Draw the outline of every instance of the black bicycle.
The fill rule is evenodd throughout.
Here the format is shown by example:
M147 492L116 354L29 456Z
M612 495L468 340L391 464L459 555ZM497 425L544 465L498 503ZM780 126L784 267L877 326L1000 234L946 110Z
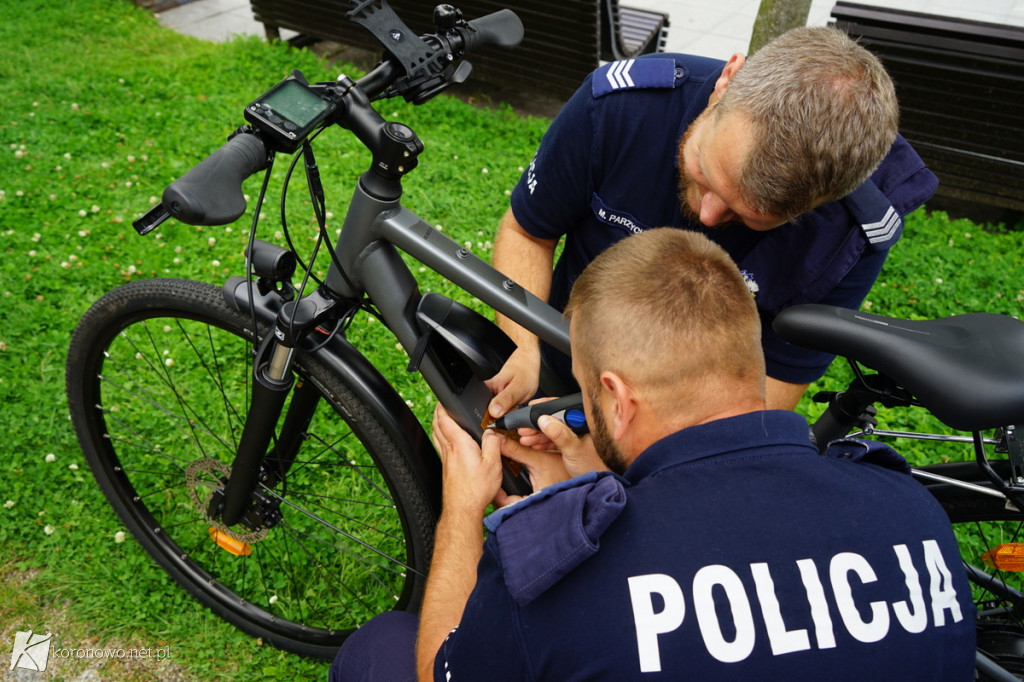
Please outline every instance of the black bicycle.
M1024 322L1008 316L976 313L923 321L897 319L828 306L806 305L788 309L777 317L773 328L790 343L846 357L855 375L845 391L820 394L814 398L828 406L811 428L812 438L823 451L829 442L848 436L925 440L939 443L970 444L974 452L969 461L946 461L913 469L915 477L940 501L954 526L978 609L978 671L981 679L1018 680L1024 673L1024 577L1024 440ZM885 408L923 408L951 429L970 435L956 435L879 430L878 406Z
M350 631L380 611L419 607L440 503L440 463L425 431L387 377L358 350L349 331L355 317L373 314L393 334L436 398L474 435L482 435L490 392L484 384L511 354L514 345L489 319L442 294L422 293L403 253L568 354L568 327L558 312L402 206L402 177L415 168L422 145L410 127L383 119L370 104L395 95L420 104L468 75L464 54L486 44L510 48L522 38L522 24L507 10L469 22L447 4L435 10L436 33L417 38L383 1L353 2L352 19L365 25L388 48L381 63L361 79L309 84L296 73L247 106L244 125L219 150L165 190L160 204L134 224L144 234L169 217L193 225L224 225L239 219L246 207L240 183L286 154L304 171L321 234L312 257L302 262L296 250L255 239L267 179L257 201L247 253L247 273L218 286L188 280L158 279L131 282L106 294L83 316L70 345L67 380L72 421L92 472L125 525L165 571L202 603L242 630L298 654L330 659ZM982 519L1012 542L1020 527L1020 451L1012 425L1024 423L1024 323L991 315L992 324L912 323L902 336L891 331L903 323L851 312L797 308L780 316L780 331L791 341L837 353L877 369L887 380L858 375L858 384L836 399L814 430L821 443L871 425L870 404L918 404L956 428L996 434L974 437L981 463L936 464L919 472L959 526ZM334 125L349 130L372 154L372 163L357 183L338 238L328 239L322 186L311 142ZM981 627L993 626L978 663L990 676L1019 663L1009 649L1021 645L1021 591L1000 571L985 572L966 563L977 588ZM525 477L506 472L505 489L521 493ZM330 262L324 279L316 280L315 255ZM983 447L1008 450L993 462ZM964 388L976 374L991 380ZM556 396L561 388L542 383L542 390ZM964 352L942 349L961 341Z

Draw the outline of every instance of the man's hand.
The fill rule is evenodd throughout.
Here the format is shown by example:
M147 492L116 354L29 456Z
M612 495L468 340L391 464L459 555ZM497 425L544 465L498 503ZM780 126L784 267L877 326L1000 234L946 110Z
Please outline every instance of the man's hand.
M512 440L505 440L501 450L503 455L527 467L534 490L538 491L552 484L592 471L602 471L608 469L594 448L592 439L588 434L580 438L567 426L558 419L545 415L538 420L544 438L555 447L551 450L539 450ZM521 499L516 496L508 496L500 489L495 502L501 507Z
M547 300L550 292L554 254L558 240L543 239L532 236L518 223L510 207L501 220L496 237L492 257L492 265L522 287L542 300ZM495 420L514 407L532 398L537 392L541 360L539 340L534 334L499 313L497 320L499 326L518 347L497 375L486 383L497 396L490 402L489 411Z
M434 444L440 455L442 463L443 489L442 494L444 513L466 512L482 519L487 508L500 488L502 478L500 458L503 437L491 431L484 432L481 446L477 444L473 437L459 426L445 409L439 404L436 408L432 423Z
M482 520L487 507L500 489L501 479L500 453L502 436L492 433L484 433L481 446L457 424L442 406L438 405L433 416L433 442L441 457L443 468L443 508L436 532L434 552L423 601L417 641L417 661L418 679L424 681L432 680L434 659L438 650L450 631L460 622L464 608L475 585L477 565L482 554L483 538Z
M484 383L496 395L489 404L488 411L492 418L498 419L512 409L532 398L537 393L541 363L539 347L535 345L517 348L496 375Z
M566 424L551 416L545 415L538 418L538 425L543 433L554 445L560 453L567 473L570 478L593 471L606 471L608 468L597 452L592 437L588 434L581 437L576 435Z

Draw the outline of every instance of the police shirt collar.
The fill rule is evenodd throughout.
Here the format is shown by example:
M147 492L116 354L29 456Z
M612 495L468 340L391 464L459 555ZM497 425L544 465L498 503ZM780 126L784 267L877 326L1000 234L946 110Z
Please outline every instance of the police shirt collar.
M810 441L808 425L804 417L793 412L781 410L770 410L753 412L689 427L674 433L656 442L643 451L627 470L624 477L633 484L670 467L706 458L756 450L766 452L774 449L791 453L795 450L805 449L809 455L818 453Z

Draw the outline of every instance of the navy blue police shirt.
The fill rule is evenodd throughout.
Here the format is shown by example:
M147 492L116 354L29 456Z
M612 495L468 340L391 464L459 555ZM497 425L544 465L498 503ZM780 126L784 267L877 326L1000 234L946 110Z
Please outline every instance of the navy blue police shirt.
M767 410L686 428L650 446L621 477L592 473L542 491L486 518L490 531L478 569L478 579L457 628L451 632L435 658L435 680L450 682L489 680L731 680L851 680L952 681L973 679L975 632L973 601L949 522L942 508L909 474L907 463L887 445L840 440L825 457L809 443L806 421L796 413Z
M902 217L920 206L936 191L936 178L902 137L898 137L890 152L866 185L845 200L828 203L792 222L763 233L741 225L710 229L683 218L678 197L677 149L687 127L704 110L725 62L696 56L658 54L605 65L589 76L554 120L512 194L511 207L518 222L533 236L548 239L565 238L564 249L554 271L549 303L562 310L575 279L592 259L613 243L633 233L656 227L680 227L700 231L721 245L739 266L755 295L761 316L768 376L784 381L807 384L822 376L833 356L788 345L771 332L771 322L780 310L801 303L823 303L857 309L878 277L888 251L902 233ZM567 360L546 347L545 358L564 379L569 377Z

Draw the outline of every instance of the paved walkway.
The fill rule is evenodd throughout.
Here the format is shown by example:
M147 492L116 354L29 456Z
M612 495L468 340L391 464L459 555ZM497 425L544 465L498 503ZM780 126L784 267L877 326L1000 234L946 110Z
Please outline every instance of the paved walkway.
M723 58L735 52L746 52L761 0L627 0L627 5L669 13L670 21L667 50ZM224 41L236 34L264 35L263 26L253 19L249 0L197 0L160 13L160 22L167 27L211 41ZM1024 27L1024 0L856 0L861 3ZM812 0L808 25L824 25L828 22L835 0Z

